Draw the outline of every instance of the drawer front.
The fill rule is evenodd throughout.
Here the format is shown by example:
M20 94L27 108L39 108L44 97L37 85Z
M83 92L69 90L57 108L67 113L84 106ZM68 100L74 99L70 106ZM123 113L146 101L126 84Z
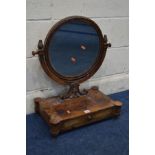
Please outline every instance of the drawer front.
M103 120L101 119L105 119L111 116L112 114L112 109L107 109L107 110L95 112L96 113L90 113L80 117L69 120L66 120L63 124L61 130L66 131L64 130L69 130L75 128L85 125L98 121Z

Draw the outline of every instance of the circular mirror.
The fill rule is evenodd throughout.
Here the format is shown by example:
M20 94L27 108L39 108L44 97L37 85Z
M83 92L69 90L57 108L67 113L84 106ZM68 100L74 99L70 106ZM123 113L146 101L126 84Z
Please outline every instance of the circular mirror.
M63 76L68 77L73 77L81 75L88 71L92 66L95 62L99 54L99 37L96 32L95 28L82 21L72 21L61 25L61 26L54 34L50 42L50 44L48 50L49 57L50 61L50 64L54 69L56 71Z
M73 16L75 17L69 17L62 20L55 24L48 34L45 41L44 48L46 65L46 72L48 69L48 74L52 78L58 82L63 83L68 83L77 82L79 83L84 81L91 77L97 70L100 66L105 56L104 39L103 39L101 31L95 22L85 17Z

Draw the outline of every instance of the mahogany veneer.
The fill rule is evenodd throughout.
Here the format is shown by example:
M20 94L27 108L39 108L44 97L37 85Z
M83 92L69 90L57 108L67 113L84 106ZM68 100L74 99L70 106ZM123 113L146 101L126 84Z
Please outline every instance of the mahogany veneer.
M47 98L36 98L35 101L35 108L36 112L40 114L46 121L50 126L52 135L55 136L62 132L88 124L105 119L110 117L117 116L120 114L122 103L118 101L114 101L107 96L100 92L96 87L94 88L89 89L87 94L76 98L68 99L61 100L59 96L58 96Z

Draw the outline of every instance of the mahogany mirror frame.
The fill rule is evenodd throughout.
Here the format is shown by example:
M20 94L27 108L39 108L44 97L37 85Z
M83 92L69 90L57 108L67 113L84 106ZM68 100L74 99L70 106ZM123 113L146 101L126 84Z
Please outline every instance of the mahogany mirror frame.
M111 45L110 43L107 43L107 37L105 34L103 38L103 36L101 31L98 25L92 20L86 17L80 16L70 16L59 21L50 29L43 44L42 40L39 40L38 45L38 50L32 52L33 55L38 54L41 65L44 70L49 77L58 83L66 85L70 85L75 84L73 83L79 84L87 80L92 76L94 75L101 65L105 57L107 48L112 46ZM63 25L72 21L80 21L92 26L96 31L99 38L99 53L97 58L94 63L89 70L82 74L77 76L71 77L64 76L55 71L53 67L52 67L50 63L49 54L48 50L50 42L55 32Z

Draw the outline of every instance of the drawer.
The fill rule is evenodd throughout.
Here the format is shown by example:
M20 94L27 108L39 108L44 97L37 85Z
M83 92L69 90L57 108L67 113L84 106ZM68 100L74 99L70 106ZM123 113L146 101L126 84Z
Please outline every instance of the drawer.
M63 124L61 129L65 131L66 130L67 130L79 127L85 125L98 121L103 120L101 119L106 119L108 117L112 114L112 110L111 109L107 109L107 110L95 112L93 113L86 114L83 116L71 119L72 120L66 120Z

